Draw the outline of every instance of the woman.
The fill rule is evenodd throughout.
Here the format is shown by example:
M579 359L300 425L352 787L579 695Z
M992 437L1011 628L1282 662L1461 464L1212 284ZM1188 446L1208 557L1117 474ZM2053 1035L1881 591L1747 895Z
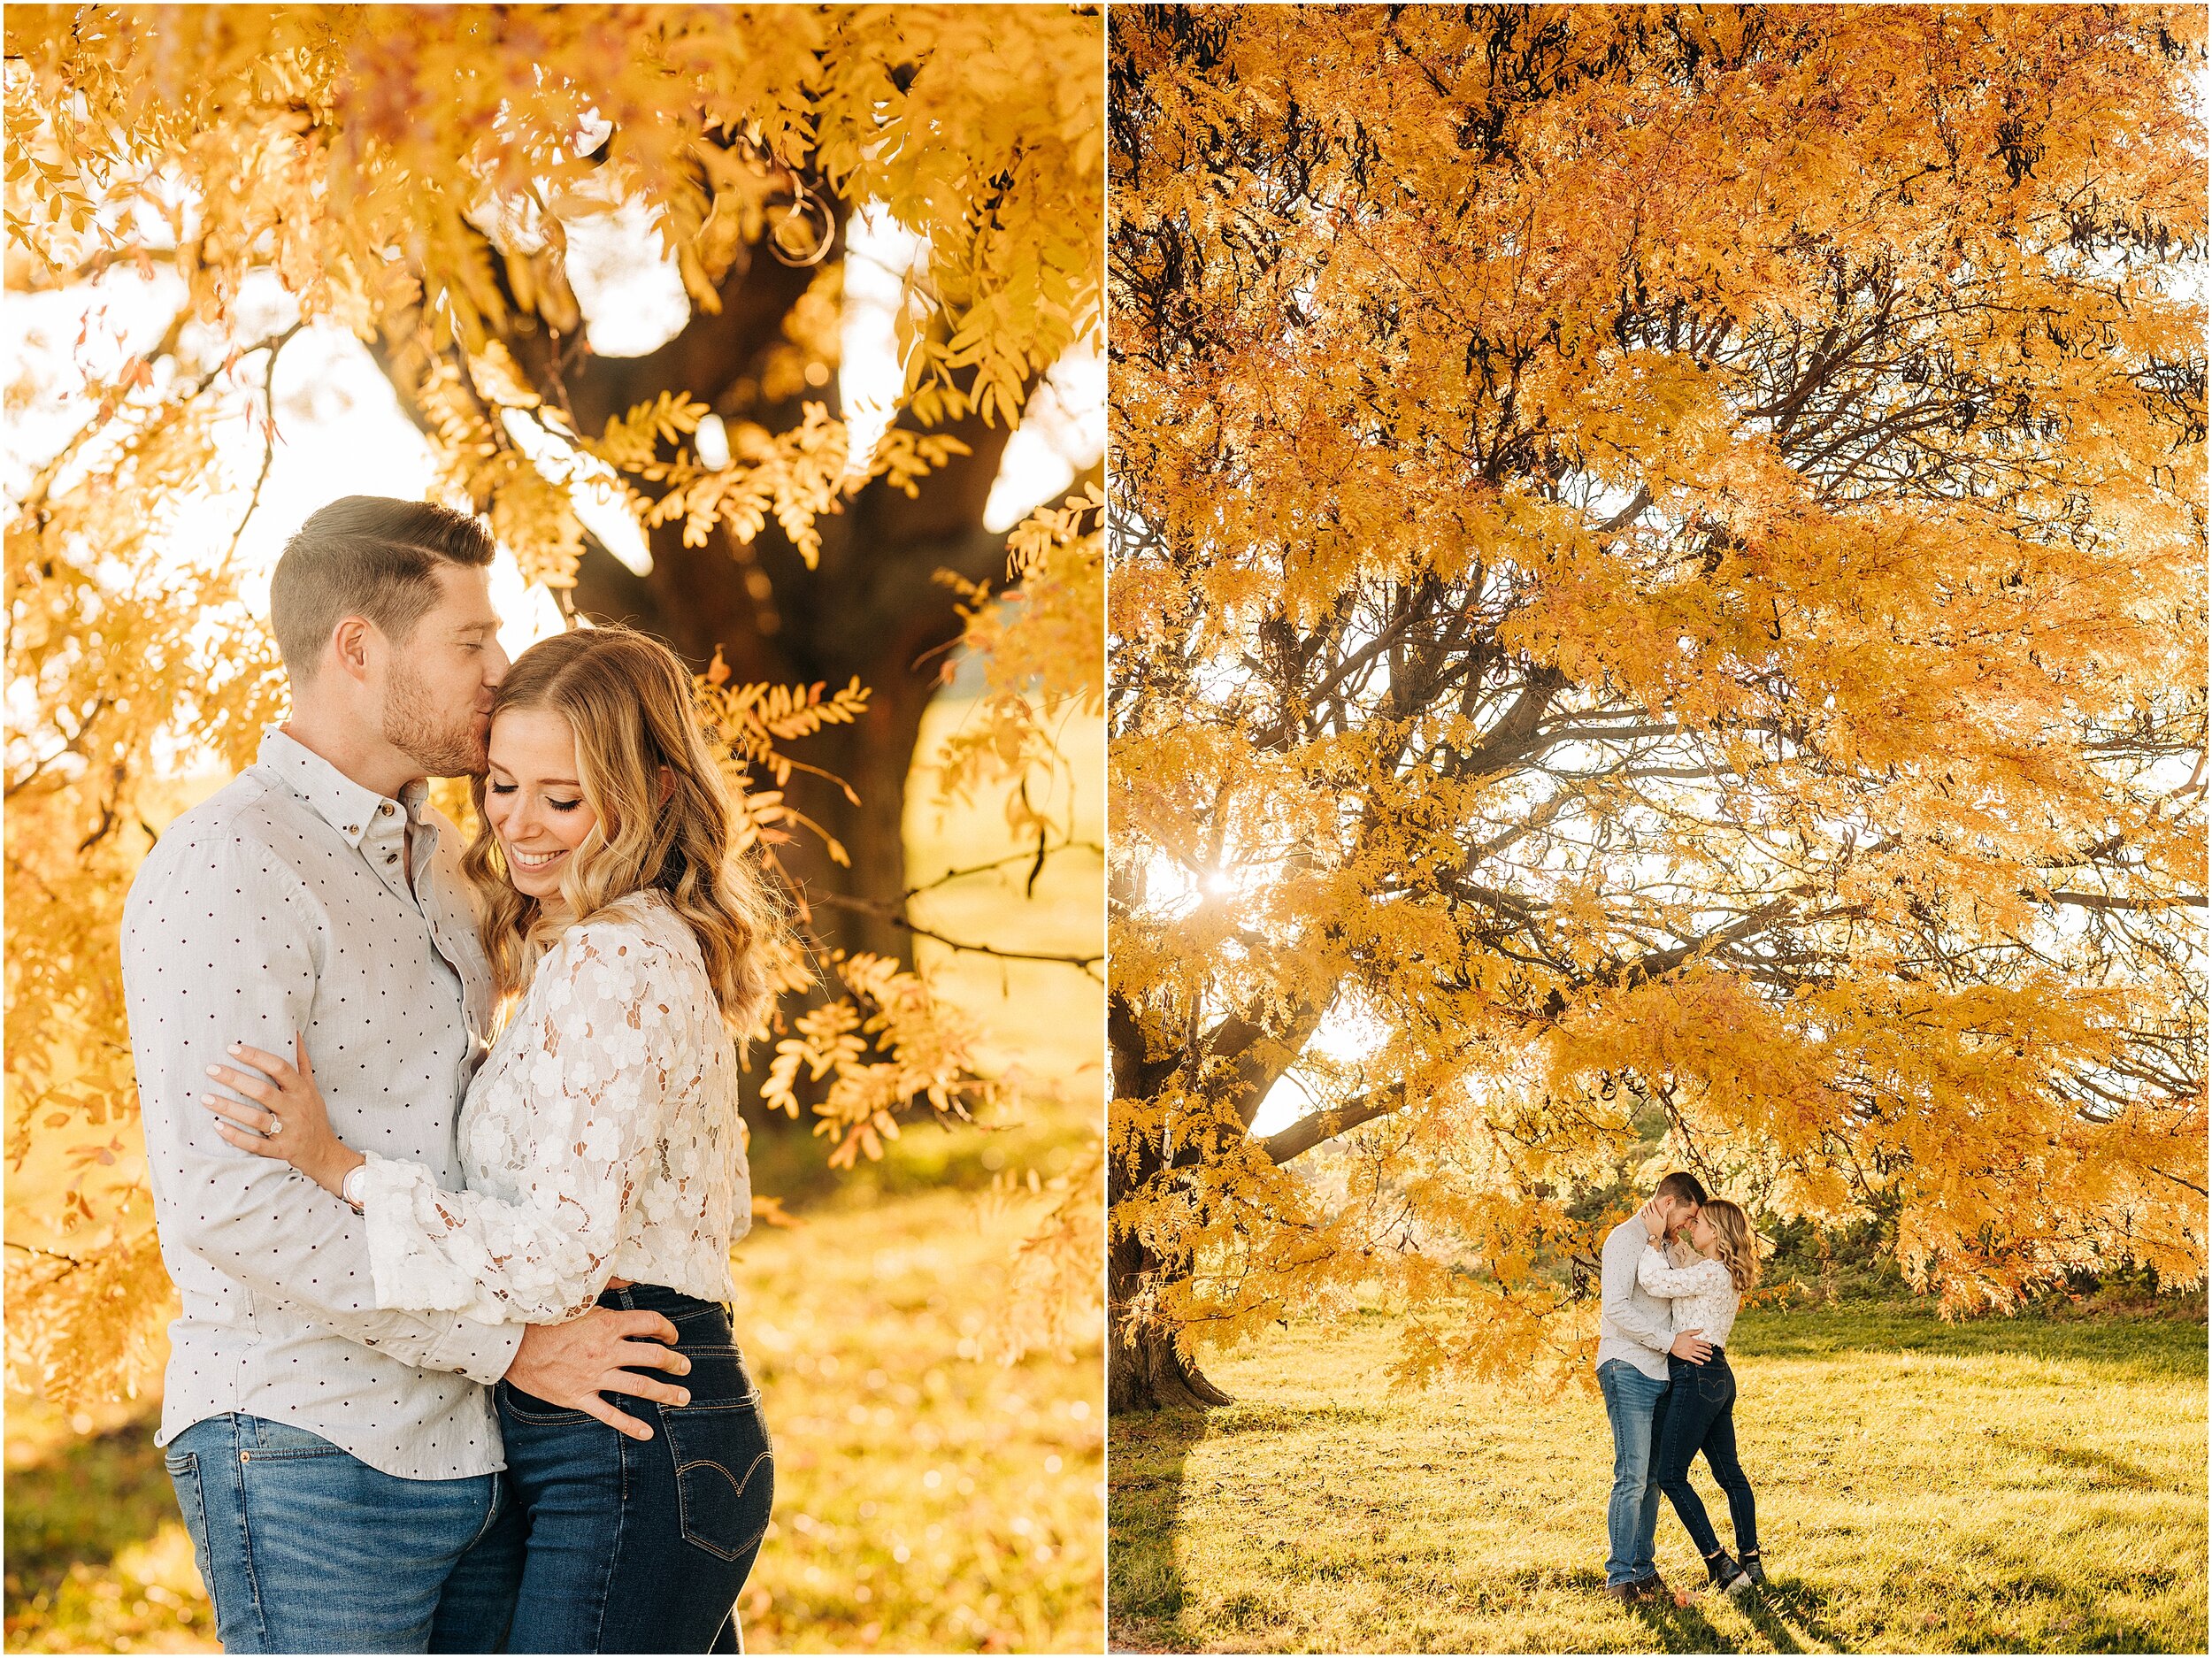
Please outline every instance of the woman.
M379 1306L457 1312L488 1322L560 1323L597 1304L659 1312L673 1323L690 1366L680 1409L614 1395L603 1419L497 1385L511 1498L481 1547L511 1552L517 1600L506 1649L528 1652L735 1651L732 1608L769 1520L773 1465L757 1390L732 1339L730 1252L751 1215L732 1033L751 1031L768 999L781 923L757 879L734 859L733 805L693 721L688 675L667 648L629 630L569 632L524 652L497 689L487 776L474 786L481 828L462 864L482 900L481 930L499 994L519 1001L467 1092L457 1131L467 1190L441 1190L426 1169L348 1148L332 1132L310 1069L248 1048L233 1052L271 1079L225 1078L269 1112L203 1095L230 1144L289 1163L364 1212Z
M1664 1218L1649 1203L1639 1216L1651 1234L1651 1245L1638 1260L1638 1282L1649 1295L1671 1299L1672 1332L1695 1331L1712 1346L1709 1358L1701 1364L1669 1355L1670 1385L1655 1431L1656 1479L1708 1564L1709 1582L1736 1595L1766 1581L1757 1542L1753 1491L1738 1461L1732 1414L1737 1386L1724 1350L1743 1294L1756 1284L1759 1270L1754 1235L1745 1210L1725 1199L1711 1199L1703 1205L1686 1232L1701 1259L1681 1269L1671 1267L1663 1251ZM1701 1501L1687 1478L1692 1459L1701 1451L1728 1500L1740 1564L1723 1549Z

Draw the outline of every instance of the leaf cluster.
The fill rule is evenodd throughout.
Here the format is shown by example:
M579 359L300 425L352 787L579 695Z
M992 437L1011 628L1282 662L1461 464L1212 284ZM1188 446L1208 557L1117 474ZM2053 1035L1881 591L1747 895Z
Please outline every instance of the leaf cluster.
M1155 1263L1141 1297L1168 1325L1234 1333L1371 1276L1481 1339L1418 1335L1409 1363L1534 1362L1588 1339L1588 1319L1531 1284L1530 1261L1594 1240L1562 1196L1604 1177L1647 1111L1663 1114L1667 1158L1814 1218L1890 1203L1906 1272L1952 1309L2004 1304L2066 1265L2131 1255L2183 1278L2203 1272L2204 350L2200 16L2178 11L1599 7L1153 9L1117 18L1110 46L1114 533L1110 576L1114 1228ZM1363 1178L1319 1202L1292 1160L1349 1134ZM1265 1137L1254 1127L1271 1096L1305 1113Z

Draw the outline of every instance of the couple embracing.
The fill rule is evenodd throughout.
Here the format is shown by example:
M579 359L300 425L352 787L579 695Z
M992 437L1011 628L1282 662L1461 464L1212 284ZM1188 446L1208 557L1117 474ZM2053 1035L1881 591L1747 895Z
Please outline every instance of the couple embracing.
M571 632L505 660L487 583L495 545L480 525L433 505L357 495L317 511L288 543L272 581L271 618L291 688L291 719L266 733L256 764L161 833L125 907L122 964L163 1256L180 1294L158 1439L228 1652L739 1651L733 1607L768 1524L773 1462L757 1392L732 1336L730 1255L751 1208L736 1090L737 1041L764 1010L782 922L756 872L735 853L733 806L692 719L689 675L665 646L623 628ZM481 827L469 844L425 800L429 776L471 777Z
M1754 1496L1737 1456L1733 1416L1737 1385L1724 1350L1742 1296L1759 1277L1755 1240L1745 1210L1727 1199L1709 1198L1694 1175L1677 1171L1665 1176L1638 1215L1614 1229L1603 1245L1598 1376L1613 1436L1616 1470L1608 1513L1607 1594L1625 1604L1667 1593L1654 1559L1659 1496L1663 1491L1703 1557L1709 1585L1740 1595L1767 1581L1757 1539ZM1739 1559L1724 1550L1687 1474L1700 1452L1727 1498Z

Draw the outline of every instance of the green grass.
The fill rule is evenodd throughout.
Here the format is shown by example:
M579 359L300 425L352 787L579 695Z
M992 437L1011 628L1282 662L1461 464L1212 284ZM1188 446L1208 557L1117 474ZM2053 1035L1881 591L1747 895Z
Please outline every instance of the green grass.
M153 1421L142 1409L111 1409L76 1432L45 1403L11 1393L6 1400L5 1638L9 1652L217 1652L211 1615L160 1455L152 1446Z
M1008 1370L976 1357L999 1270L1029 1211L979 1218L972 1194L941 1191L864 1209L841 1205L814 1212L805 1228L748 1242L742 1321L749 1358L757 1354L778 1455L776 1516L743 1607L750 1650L1098 1651L1102 1638L1103 1426L1099 1344L1094 1339L1068 1360L1037 1355Z
M1417 1393L1386 1383L1396 1321L1376 1313L1333 1326L1298 1325L1207 1370L1239 1402L1221 1411L1118 1417L1110 1426L1110 1617L1115 1647L1176 1650L1524 1652L1686 1651L2205 1651L2207 1635L2206 1331L2200 1321L2012 1319L1947 1326L1918 1308L1853 1307L1745 1315L1730 1346L1740 1387L1738 1442L1756 1495L1771 1581L1763 1599L1741 1607L1702 1588L1668 1607L1626 1612L1601 1595L1611 1444L1595 1391L1549 1396L1457 1385ZM1703 1572L1678 1522L1662 1510L1659 1566L1678 1592L1702 1585ZM1696 1483L1727 1540L1726 1507L1701 1462Z

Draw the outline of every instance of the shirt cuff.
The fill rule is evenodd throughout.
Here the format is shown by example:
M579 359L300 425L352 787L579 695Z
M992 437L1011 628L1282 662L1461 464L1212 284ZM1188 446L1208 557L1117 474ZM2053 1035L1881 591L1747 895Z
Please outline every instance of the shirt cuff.
M362 1195L373 1291L378 1307L426 1312L464 1312L478 1301L477 1281L451 1255L472 1242L457 1232L438 1231L443 1225L440 1188L430 1171L421 1165L366 1153ZM446 1248L433 1247L430 1239L442 1235Z
M488 1386L500 1380L512 1363L527 1328L519 1324L489 1324L461 1317L432 1347L426 1368L453 1371Z

